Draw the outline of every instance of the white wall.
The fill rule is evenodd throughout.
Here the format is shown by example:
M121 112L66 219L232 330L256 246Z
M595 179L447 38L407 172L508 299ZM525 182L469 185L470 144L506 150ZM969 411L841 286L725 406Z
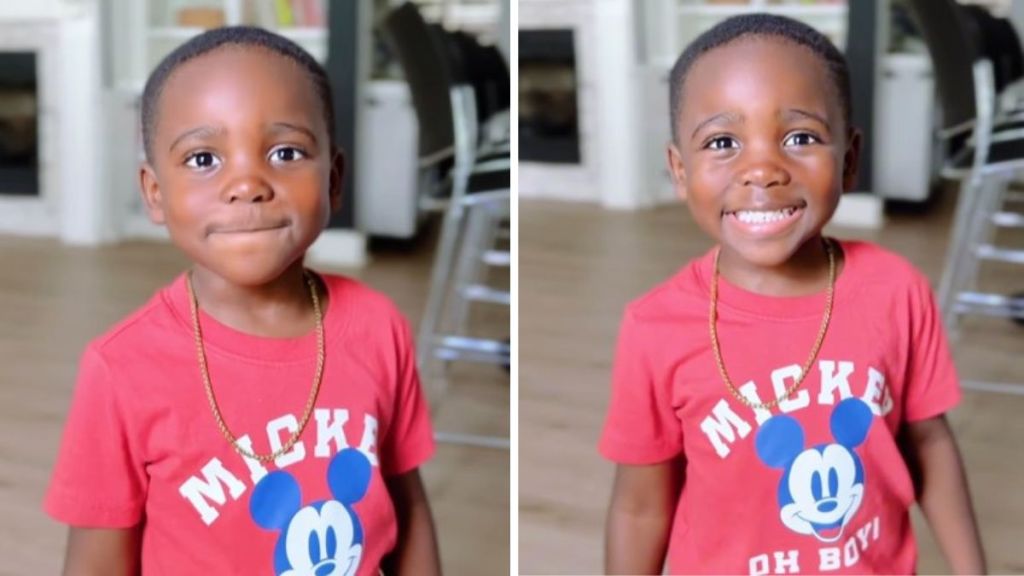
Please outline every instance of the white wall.
M0 0L0 19L5 20L30 19L43 19L54 18L64 15L70 9L80 8L86 4L92 4L96 0Z
M15 19L50 18L57 14L62 8L61 3L57 0L37 0L33 2L18 2L9 0L4 2L0 2L0 19Z
M1007 15L1013 24L1016 30L1018 35L1024 38L1024 2L1018 1L1011 3L1008 15Z
M510 0L502 0L501 4L499 20L499 28L498 47L505 56L507 62L511 63L510 52L510 30L511 26L510 5Z
M96 244L112 239L107 209L103 148L96 140L105 119L100 87L99 25L97 1L93 0L64 1L52 0L23 1L3 0L0 4L0 45L36 52L38 56L40 108L40 195L34 198L2 198L0 228L4 233L54 235L66 242L77 244Z
M81 7L75 17L62 19L60 25L61 47L60 61L61 81L64 86L75 86L74 90L61 90L57 98L59 107L58 148L61 161L59 176L60 196L60 238L70 244L92 245L114 240L116 236L112 230L111 200L106 168L109 164L104 154L109 148L103 140L106 134L105 107L101 86L99 9L96 4Z

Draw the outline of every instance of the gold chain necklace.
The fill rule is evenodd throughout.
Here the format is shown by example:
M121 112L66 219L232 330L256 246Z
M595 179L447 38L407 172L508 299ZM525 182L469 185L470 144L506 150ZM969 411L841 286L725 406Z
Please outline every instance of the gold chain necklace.
M190 298L190 308L199 366L207 397L214 417L222 434L239 455L262 462L269 462L290 451L301 435L311 416L320 387L325 357L324 332L322 314L315 281L311 273L304 269L303 276L309 287L315 313L317 340L317 364L312 387L304 412L296 430L282 447L270 454L258 454L249 451L239 445L237 438L229 429L223 418L214 394L208 370L207 361L203 345L198 315L198 302L193 288L191 271L185 279Z
M829 324L832 311L835 280L835 259L834 250L830 240L823 237L823 243L829 262L829 280L826 297L826 306L819 332L809 357L793 385L788 388L782 396L763 404L750 401L737 390L728 375L722 358L716 325L717 315L718 288L720 248L716 251L714 260L713 275L711 285L711 298L709 320L712 348L719 372L728 389L737 400L747 406L756 410L768 410L775 407L784 399L788 398L800 387L816 358L822 345Z

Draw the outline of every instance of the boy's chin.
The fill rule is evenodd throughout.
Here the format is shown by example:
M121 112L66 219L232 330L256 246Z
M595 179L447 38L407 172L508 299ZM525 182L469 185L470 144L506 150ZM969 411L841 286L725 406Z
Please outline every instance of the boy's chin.
M780 268L785 265L788 259L785 255L779 256L759 253L755 255L749 255L745 254L743 258L748 267L754 268L767 271Z
M290 268L303 260L301 254L298 258L275 261L253 261L256 259L248 259L243 262L233 262L216 264L202 263L201 265L209 272L235 287L254 288L268 285L274 282Z
M777 241L752 243L746 242L731 244L727 244L732 256L741 260L745 266L766 270L776 269L784 266L791 261L803 243L781 239Z

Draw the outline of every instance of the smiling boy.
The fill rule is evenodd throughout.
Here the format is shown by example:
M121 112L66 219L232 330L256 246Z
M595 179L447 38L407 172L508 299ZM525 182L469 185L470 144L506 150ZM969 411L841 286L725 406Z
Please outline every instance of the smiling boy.
M682 53L671 74L672 141L667 156L675 187L701 229L718 245L625 309L613 371L611 400L599 450L617 466L606 531L606 569L611 574L661 574L666 558L670 573L913 573L917 551L909 518L909 505L918 500L954 572L983 573L985 566L959 453L944 414L960 400L959 386L928 281L905 260L871 243L832 240L822 234L843 193L853 187L862 140L850 121L849 77L843 56L823 35L806 25L784 17L753 14L728 19L702 35Z

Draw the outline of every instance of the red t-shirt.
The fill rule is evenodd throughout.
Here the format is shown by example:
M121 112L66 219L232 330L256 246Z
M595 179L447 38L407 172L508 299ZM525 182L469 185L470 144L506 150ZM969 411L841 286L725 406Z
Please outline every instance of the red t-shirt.
M916 550L908 509L915 499L911 478L895 440L901 424L941 415L957 404L961 392L928 281L906 261L876 246L859 242L842 242L846 263L836 283L831 323L815 363L799 390L773 410L756 410L743 405L726 388L712 354L708 324L712 252L686 266L678 274L628 306L622 324L614 368L610 406L599 449L605 457L622 464L652 464L678 457L686 458L685 483L675 511L667 560L671 573L910 573L915 570ZM826 294L789 298L768 297L745 291L719 278L718 328L723 360L731 380L745 396L763 404L783 394L799 374L818 335Z
M87 347L44 509L56 519L73 526L121 528L145 522L142 541L143 574L313 574L334 563L342 574L376 574L380 560L396 544L396 517L383 478L415 469L432 455L434 444L427 407L416 372L413 345L406 322L388 299L353 280L324 274L330 301L323 320L326 352L322 382L314 411L296 446L266 465L238 455L223 437L212 414L200 377L184 275L154 296L149 303ZM299 424L312 383L317 358L315 332L292 339L259 338L233 330L200 311L204 343L216 398L228 428L257 454L268 454L282 446Z

